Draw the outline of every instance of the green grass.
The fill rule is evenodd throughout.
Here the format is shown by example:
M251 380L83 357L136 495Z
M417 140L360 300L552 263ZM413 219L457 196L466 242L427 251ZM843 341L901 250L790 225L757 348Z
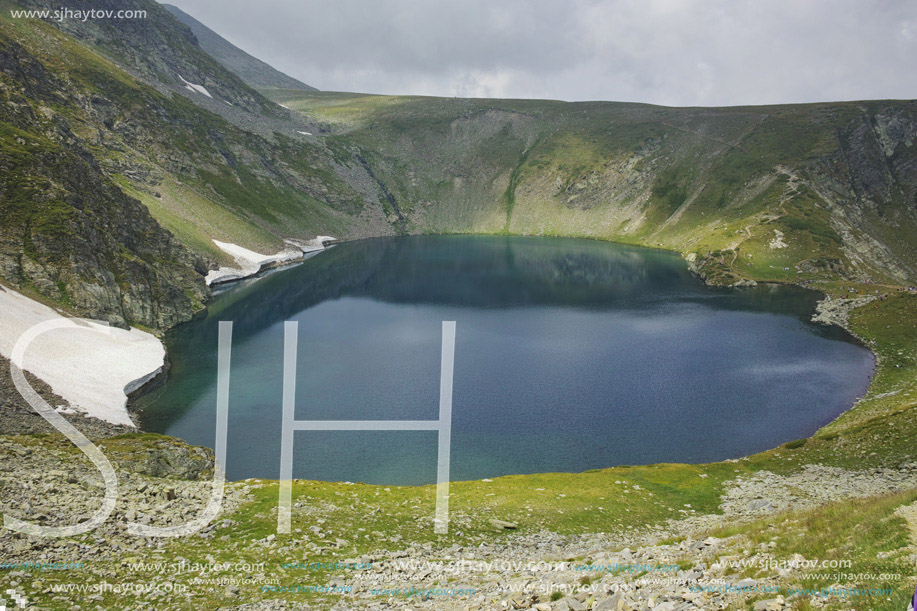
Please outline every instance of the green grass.
M119 172L109 175L123 189L144 202L156 219L195 251L223 261L225 255L215 250L210 240L214 237L255 249L277 246L284 237L310 237L318 233L346 236L350 219L363 211L363 203L356 190L335 174L331 153L320 144L304 142L279 133L269 139L246 132L180 95L166 95L134 78L91 46L79 43L51 25L38 20L12 20L7 10L0 14L0 44L20 44L48 73L61 82L52 83L45 99L31 100L35 116L42 116L43 107L58 113L100 161L143 168L155 177L151 183ZM114 131L71 100L73 95L107 100L113 124L130 125L131 129ZM22 200L34 207L34 199L22 184L10 185L23 193ZM156 191L173 194L176 201L160 201L151 194ZM54 213L48 217L64 225L66 216ZM105 145L98 144L99 132L105 133ZM38 184L37 191L51 189L50 185Z
M451 489L452 527L447 537L432 534L434 487L386 487L302 481L294 483L294 530L336 559L417 544L468 546L515 537L514 533L494 532L489 519L516 521L523 536L546 530L566 534L636 531L695 514L717 513L725 482L763 470L788 474L811 462L851 469L894 467L913 459L917 419L917 296L895 292L898 286L881 286L893 275L874 259L852 263L836 228L840 212L811 187L792 187L785 168L798 169L834 151L850 121L882 111L883 103L803 105L760 108L676 109L636 104L555 102L534 100L475 100L274 90L268 95L314 120L328 132L306 142L278 133L270 140L239 129L181 96L167 96L136 80L101 55L44 23L0 19L0 45L21 44L52 74L70 84L64 93L113 100L119 120L143 136L101 128L97 120L64 96L28 101L39 118L46 108L66 120L102 164L133 165L152 171L155 185L114 171L110 178L148 207L157 220L194 250L228 263L211 242L214 237L266 252L279 246L281 238L316 233L339 235L358 230L361 215L374 213L394 224L394 209L372 210L341 169L358 170L353 154L360 150L405 216L405 230L435 233L503 233L592 237L699 254L710 279L727 284L743 278L780 282L811 281L813 287L837 295L848 289L893 292L893 297L855 312L851 327L880 357L868 395L812 437L734 462L693 465L659 464L567 473L508 476L489 481L453 482ZM864 501L850 501L730 530L760 543L777 537L776 553L786 555L811 539L812 553L855 555L865 571L882 570L877 554L905 549L907 527L893 511L916 497L910 492ZM49 178L53 167L30 168L35 159L56 154L59 145L31 131L0 121L0 155L7 163L1 212L9 226L26 226L57 241L67 240L69 215ZM328 572L304 575L279 568L281 562L302 560L306 552L288 544L269 558L257 542L275 532L277 483L264 481L232 518L236 523L206 540L193 537L165 544L165 558L267 562L286 582L326 580ZM905 199L895 196L881 210L864 212L857 227L880 237L914 278L913 227ZM105 450L124 462L161 440L157 436L133 435L105 441ZM207 608L234 602L218 587L187 605ZM254 586L244 586L241 600L279 597L302 601L303 595L265 595ZM113 576L128 577L121 554L102 561ZM19 439L34 446L62 444L52 436ZM125 604L112 594L98 602L104 608ZM130 552L148 561L155 556L140 545ZM771 248L777 231L783 232L787 248ZM319 518L325 520L323 536L308 530ZM892 605L903 601L904 587L897 583ZM104 146L92 140L100 129L109 140ZM913 113L913 104L901 102L896 107Z
M2 188L3 197L0 201L0 215L7 229L18 227L25 228L25 254L30 254L30 239L34 236L39 236L52 242L66 241L71 234L71 225L75 215L72 207L60 199L62 194L44 173L41 160L47 165L65 163L69 160L58 146L42 137L16 128L0 121L0 157L8 173Z
M822 591L831 588L892 590L892 595L865 595L855 596L832 608L848 608L851 603L857 609L876 611L898 611L906 607L914 591L912 576L913 562L907 558L914 545L907 521L895 511L917 501L917 491L911 490L873 498L844 501L801 512L788 512L746 525L737 525L715 530L711 534L718 537L743 535L749 543L747 550L774 542L768 552L773 562L789 562L796 553L807 559L826 563L824 567L806 567L792 572L785 589L795 587L801 590ZM752 568L744 570L746 576L755 577L759 572ZM808 603L794 608L809 609ZM841 575L850 576L842 580Z
M687 516L718 513L725 482L763 470L787 475L813 462L855 470L894 466L914 459L913 440L917 434L917 358L917 295L898 294L874 307L861 308L852 318L854 331L868 342L874 340L880 363L869 395L836 421L807 440L797 440L741 460L698 465L670 464L626 466L575 473L553 473L499 477L489 481L452 482L450 491L451 521L449 535L435 536L432 527L436 486L407 487L298 481L293 484L293 538L279 537L280 547L268 557L259 542L275 532L278 485L272 481L256 481L249 498L231 517L234 525L218 529L210 539L191 537L168 543L165 554L152 554L143 548L113 556L104 570L125 580L141 583L157 574L126 570L125 563L183 558L190 562L266 563L264 572L285 585L326 583L341 572L283 569L281 563L307 560L340 561L384 550L400 550L415 544L447 548L452 545L470 546L548 531L566 534L602 532L632 534ZM854 573L908 573L902 564L910 545L906 523L894 511L917 500L917 492L909 491L877 498L845 501L806 511L789 513L748 525L734 525L712 533L717 536L742 534L754 545L775 540L774 557L781 560L800 552L807 558L831 559L852 558ZM322 594L264 593L255 585L242 585L239 600L228 596L222 588L200 590L189 606L213 606L273 597L322 605ZM106 440L102 449L119 464L129 460L165 439L161 436L139 433ZM892 587L891 601L872 599L847 600L856 609L895 609L909 593L907 577L862 584L842 582L844 586ZM82 461L78 450L55 436L16 438L22 444L55 449ZM834 580L796 577L790 583L809 590L830 586ZM517 522L518 532L494 532L490 519ZM313 553L290 540L305 541L324 549ZM835 294L857 285L837 285L824 288ZM175 576L175 582L189 584L194 574ZM48 574L47 580L68 580L68 575ZM112 595L99 604L124 604ZM232 576L231 570L208 577ZM309 530L320 524L321 535Z
M142 201L161 225L197 252L203 253L222 264L234 266L234 259L215 246L212 240L244 244L255 251L269 254L280 250L284 244L275 235L241 216L216 204L210 199L201 196L186 184L169 181L156 186L156 193L137 190L131 182L121 177L116 177L116 181L125 193Z

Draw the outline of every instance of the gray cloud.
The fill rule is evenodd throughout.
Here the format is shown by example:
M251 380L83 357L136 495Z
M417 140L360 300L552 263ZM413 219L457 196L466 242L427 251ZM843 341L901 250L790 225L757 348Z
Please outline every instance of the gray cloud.
M321 89L380 93L634 101L673 105L722 105L917 97L917 2L902 0L269 0L169 0L240 47L281 70Z

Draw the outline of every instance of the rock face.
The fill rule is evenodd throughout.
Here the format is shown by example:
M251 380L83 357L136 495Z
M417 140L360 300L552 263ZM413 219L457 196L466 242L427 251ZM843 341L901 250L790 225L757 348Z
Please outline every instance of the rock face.
M897 279L914 278L917 267L917 253L910 245L912 233L917 222L917 148L914 143L917 126L917 112L913 103L905 103L899 106L881 102L859 103L856 112L836 113L834 119L836 126L836 148L814 157L805 164L804 171L808 176L808 182L823 200L832 215L831 224L843 240L845 254L854 264L865 262Z
M71 90L39 60L11 40L0 49L0 68L3 74L0 105L0 177L0 278L15 288L35 292L65 306L76 314L104 320L119 326L138 324L162 330L189 319L209 295L202 279L208 265L162 229L140 202L126 195L105 176L97 160L75 134L69 121L50 107L79 104Z
M335 162L322 143L295 135L297 129L315 133L309 122L263 97L202 50L190 30L155 2L140 0L129 2L79 0L68 10L142 10L146 19L22 20L19 29L0 23L0 280L20 290L39 294L75 313L120 325L137 324L161 331L189 319L209 296L202 279L216 264L210 238L223 236L281 244L281 238L308 239L334 225L343 227L342 237L367 234L366 228L349 232L350 225L379 225L370 215L360 215L364 203L356 190L334 174ZM24 3L32 7L57 10L53 3L36 0ZM199 208L213 204L213 219L203 220Z
M92 162L69 151L60 149L44 151L16 160L0 153L0 171L14 173L36 182L54 181L43 189L29 189L31 196L45 200L33 207L17 206L17 199L25 194L15 192L16 184L4 183L0 189L2 227L0 231L0 276L16 289L31 289L48 298L66 305L77 314L104 320L116 325L140 324L153 329L165 329L189 319L208 294L201 275L207 269L201 259L193 255L157 224L142 205L105 182Z
M89 10L106 11L132 10L145 12L146 17L131 19L64 19L55 25L76 38L88 42L146 81L183 91L188 83L201 87L224 106L229 102L233 106L250 112L283 115L283 111L245 84L240 78L224 69L218 62L200 48L198 41L188 27L169 16L165 9L157 3L150 0L74 0L69 9L83 11ZM27 0L22 3L34 8L54 10L59 7L49 0ZM201 93L200 98L206 98L207 94Z
M849 328L848 322L850 314L852 311L875 300L877 297L873 295L861 296L863 297L826 299L819 301L816 307L816 313L811 320L815 322L827 325L836 325L846 329Z

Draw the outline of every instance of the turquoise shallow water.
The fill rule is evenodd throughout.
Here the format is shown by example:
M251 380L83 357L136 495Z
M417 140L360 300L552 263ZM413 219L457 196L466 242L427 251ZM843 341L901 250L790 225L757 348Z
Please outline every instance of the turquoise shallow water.
M173 369L165 387L140 399L141 427L212 447L214 436L217 322L234 321L227 472L230 478L275 477L279 475L283 321L299 320L297 419L435 419L438 413L441 320L457 321L453 407L452 480L474 479L516 473L583 470L623 464L711 461L741 456L810 434L845 410L865 391L874 365L872 355L839 330L807 323L819 295L793 287L764 286L753 289L707 288L671 253L589 240L482 236L424 236L377 239L338 245L298 265L228 290L216 298L205 317L175 329L167 338ZM299 478L391 484L430 483L436 478L436 434L432 432L297 432L294 475Z

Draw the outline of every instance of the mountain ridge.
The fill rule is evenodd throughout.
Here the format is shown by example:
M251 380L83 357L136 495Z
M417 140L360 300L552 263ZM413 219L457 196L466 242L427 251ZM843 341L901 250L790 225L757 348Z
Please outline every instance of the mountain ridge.
M162 6L180 21L189 27L197 39L202 49L252 87L256 89L268 88L297 89L316 91L317 89L274 68L268 64L237 47L198 20L174 5L163 3Z
M75 143L102 180L144 205L157 223L201 263L174 262L189 279L229 259L211 241L215 239L263 252L277 252L286 240L331 235L344 239L403 233L499 233L600 238L679 251L710 283L737 284L758 280L804 283L845 280L905 283L917 279L917 253L908 245L917 233L917 101L875 101L723 108L671 108L640 104L389 96L280 89L257 91L201 49L192 31L164 7L147 0L134 0L128 5L148 11L145 23L48 22L39 20L0 19L0 40L17 54L10 64L30 62L49 76L43 82L8 70L2 76L8 108L28 108L29 119L21 112L3 115L11 158L15 157L17 130ZM15 286L41 286L39 293L66 306L64 292L53 289L73 263L49 259L42 265L7 265L0 276ZM111 313L111 295L78 312L130 322L133 318ZM23 245L10 237L5 252L15 258ZM195 302L206 302L206 291L195 288ZM28 0L26 6L51 6L48 0ZM42 225L28 225L32 241ZM139 323L160 328L148 315ZM65 293L81 292L75 280ZM48 131L52 122L66 129Z
M459 99L280 90L257 92L194 44L193 33L166 10L145 0L74 0L73 7L126 6L149 10L150 24L55 23L11 18L9 0L0 1L0 283L75 314L164 331L192 317L209 299L203 275L226 260L213 238L266 252L283 247L283 239L329 234L345 239L404 233L480 233L579 236L673 249L710 283L734 286L763 281L806 285L832 297L823 318L844 326L876 354L876 370L868 391L851 409L810 436L755 455L706 465L660 464L449 483L449 534L434 535L435 487L380 487L349 483L292 481L292 534L276 534L278 481L228 482L221 515L196 535L143 542L124 528L124 521L170 527L207 513L215 459L207 449L73 415L64 416L97 443L116 468L122 494L111 518L89 535L48 540L0 532L4 586L44 608L159 606L178 609L287 607L536 609L817 608L898 611L911 599L917 504L913 444L917 429L917 294L907 286L917 275L917 101L875 101L710 109L610 103ZM45 525L73 525L93 515L104 485L95 466L35 414L11 384L8 361L0 356L0 488L6 514ZM303 559L349 558L374 570L340 572L339 563L299 563ZM216 314L259 285L253 283L212 305ZM837 577L832 562L850 562L856 577ZM450 597L423 594L469 587L477 591ZM64 401L40 383L37 390L54 406ZM341 279L330 273L318 278L333 293ZM665 563L673 573L643 574ZM57 570L77 559L79 572Z

